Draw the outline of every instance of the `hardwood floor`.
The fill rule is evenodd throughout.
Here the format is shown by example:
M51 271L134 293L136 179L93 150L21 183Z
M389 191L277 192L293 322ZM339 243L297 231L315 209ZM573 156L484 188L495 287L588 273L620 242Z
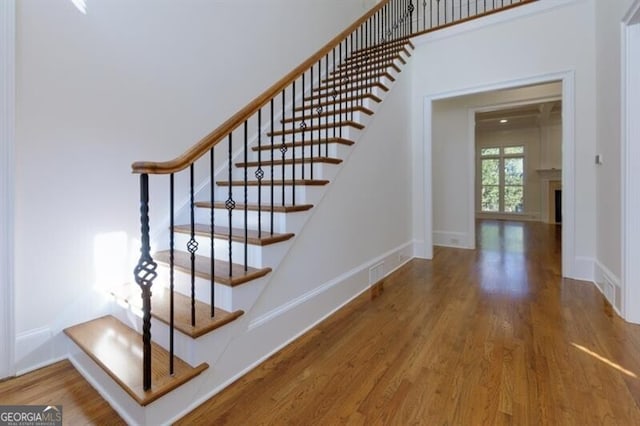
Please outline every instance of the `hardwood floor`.
M63 405L63 425L87 425L91 424L104 425L127 425L116 412L100 396L76 370L70 362L63 361L22 376L0 383L0 405L25 405L29 404L42 405Z
M485 221L478 224L478 251L436 248L433 261L414 260L384 281L384 292L371 301L369 291L181 420L178 424L253 425L263 424L322 425L350 424L359 425L476 425L480 424L561 425L640 424L640 326L627 324L617 316L592 284L560 278L560 227L536 223ZM37 382L39 387L50 381L60 388L54 398L44 392L48 402L64 401L65 419L70 424L118 420L107 406L104 411L86 408L88 404L101 404L97 395L65 386L66 378L78 373L67 371ZM11 385L25 379L19 378L0 384L0 405L9 394L12 403L32 403L34 384ZM69 393L81 394L82 398L69 397Z

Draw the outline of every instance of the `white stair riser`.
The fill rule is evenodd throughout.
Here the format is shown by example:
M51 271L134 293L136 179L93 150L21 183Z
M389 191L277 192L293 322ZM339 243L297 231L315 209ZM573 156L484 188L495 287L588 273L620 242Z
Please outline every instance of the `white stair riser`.
M370 93L375 96L382 97L386 92L378 86L368 87L359 87L362 86L366 86L363 84L355 87L351 87L347 90L341 91L345 97L349 97L353 95L358 96L366 93ZM333 100L332 89L327 90L329 91L325 90L319 93L314 93L314 95L320 95L322 99ZM355 104L360 105L360 101L356 101ZM342 99L339 96L336 100ZM316 102L318 100L313 100Z
M295 179L311 179L312 175L314 179L321 179L330 180L335 176L336 170L335 165L324 163L317 163L311 164L311 157L304 157L304 177L303 174L303 165L299 164L293 165L289 164L281 165L274 165L273 170L270 165L265 164L261 167L264 173L264 180L269 181L273 178L277 180L282 178L284 172L285 179L292 179L295 174ZM233 170L233 176L234 180L244 180L244 168L237 168ZM247 169L248 179L256 180L256 175L257 167L251 167ZM297 160L302 161L302 157L297 157Z
M256 268L268 267L272 267L274 263L279 261L276 255L282 251L282 247L287 245L289 241L284 241L278 243L262 246L247 244L246 247L248 262L248 266ZM228 261L229 257L229 241L225 239L220 239L216 238L214 241L214 255L216 259ZM244 264L244 258L245 246L244 242L231 241L231 246L233 263ZM211 241L209 237L196 235L195 238L198 243L197 255L209 257L211 252ZM186 251L187 244L190 239L189 235L175 233L175 247L177 250ZM265 230L264 233L266 237L269 233Z
M294 128L299 128L301 123L304 121L308 127L316 126L319 124L324 125L328 123L351 121L365 125L370 118L370 116L360 111L337 113L333 114L341 109L350 108L352 105L336 105L329 106L327 112L331 115L321 116L319 117L314 108L305 110L304 118L301 111L296 112ZM292 122L286 122L286 128L288 129L292 128ZM287 118L293 118L293 114L287 114ZM266 143L270 145L270 139L266 139ZM275 130L281 130L279 127ZM263 145L265 142L265 138L263 140Z
M284 186L284 200L283 197L283 187L280 185L274 185L274 203L283 204L292 204L293 193L295 192L295 199L296 204L314 204L319 198L322 187L312 186L296 185L295 190L289 185ZM244 188L241 186L232 186L232 198L238 203L244 203ZM249 186L247 189L247 198L249 203L257 203L258 199L258 186ZM224 201L228 199L228 187L217 187L216 199ZM262 200L271 200L271 190L269 186L265 185L260 189Z
M362 99L358 99L351 101L344 101L335 105L336 109L340 108L340 106L350 108L353 106L361 106L370 110L375 111L375 109L379 103L375 101L368 97ZM312 110L315 111L319 102L316 98L313 102L309 101L304 104L309 108L308 111ZM334 111L334 104L333 104L323 106L323 111Z
M278 233L292 232L296 233L306 212L285 213L274 212L273 216L273 232ZM250 229L258 230L259 217L261 220L261 229L267 232L271 232L271 213L267 209L270 202L269 198L262 201L263 210L259 213L258 211L247 211L247 222ZM228 226L229 222L228 210L221 208L219 209L214 209L214 224L217 226ZM243 228L245 224L244 210L240 208L235 208L232 213L232 226L238 228ZM210 224L210 209L196 209L195 214L195 223Z
M350 146L331 142L327 143L316 143L312 145L299 146L295 148L288 147L284 155L285 159L292 159L295 151L295 155L296 159L301 159L304 151L304 157L307 159L320 156L324 157L343 158L348 154ZM272 151L262 151L262 161L270 161ZM274 160L281 160L283 157L282 153L278 149L273 152L274 156ZM257 161L257 151L253 151L248 161ZM255 180L254 176L251 180ZM350 140L352 139L344 138Z
M215 297L215 306L230 312L240 309L245 310L249 309L253 302L257 294L253 295L253 291L263 288L269 275L232 287L224 284L214 283ZM174 291L191 298L191 274L176 269L174 272ZM204 303L210 304L211 300L211 284L210 280L195 276L195 293L196 299ZM161 264L159 276L155 284L169 287L169 270L168 266ZM225 275L228 271L216 271L216 274Z
M344 76L344 78L356 78L357 80L354 84L369 84L378 82L388 87L394 82L385 75L376 77L370 76L368 77L363 74L359 76L349 75L351 76ZM349 83L345 85L344 80L342 80L342 84L338 86L333 86L339 82L335 81L331 81L327 83L323 84L323 87L325 84L333 87L328 90L330 91L335 89L339 92L349 92L350 88L354 83Z
M305 141L324 139L328 137L341 137L347 139L354 140L354 138L358 137L360 130L351 126L342 126L342 127L323 129L308 129L304 132L298 132L294 134L288 134L284 136L284 142L290 142L295 141L300 143L303 139L303 135ZM283 135L279 135L274 137L274 147L277 152L279 152L279 147L283 141Z

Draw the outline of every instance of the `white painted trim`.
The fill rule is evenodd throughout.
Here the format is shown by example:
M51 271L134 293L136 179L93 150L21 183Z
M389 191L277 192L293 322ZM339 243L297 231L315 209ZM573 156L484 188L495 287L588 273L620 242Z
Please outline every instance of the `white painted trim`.
M467 243L469 239L469 235L466 233L455 232L441 231L433 231L433 240L434 246L457 248L466 249L474 249L474 247L469 247Z
M562 197L562 276L581 279L587 278L592 280L592 276L583 278L578 274L577 269L578 260L575 253L576 223L575 195L576 191L575 179L575 71L564 73L562 80L562 181L563 188Z
M620 317L622 317L619 307L621 301L616 299L616 294L622 295L621 280L599 261L596 261L594 265L595 270L594 275L594 283L603 295L609 302ZM607 293L605 289L608 281L614 288L613 289L614 293L611 298L607 296Z
M432 222L432 196L431 155L433 142L431 133L432 123L432 103L436 101L456 97L519 87L556 81L562 81L563 156L562 161L563 198L562 257L562 273L564 277L592 280L593 275L585 276L591 268L585 268L581 262L575 256L575 150L575 74L573 70L546 74L480 86L475 86L448 92L427 95L424 99L424 141L425 151L424 155L425 181L424 195L425 199L425 247L427 251L432 240L433 227ZM470 206L475 211L475 205Z
M390 258L395 254L400 257L404 252L405 259L398 265L384 274L385 277L392 273L412 259L414 241L411 241L391 250L386 253L356 267L332 280L290 301L252 320L248 327L249 331L262 326L267 323L281 316L334 287L339 285L351 279L361 273L366 272L372 267ZM360 294L360 292L333 310L320 320L322 320L338 310Z
M432 201L433 197L432 151L432 141L433 137L432 128L432 99L425 97L424 104L424 115L423 137L425 142L423 145L423 154L424 158L423 162L424 198L424 212L425 228L423 248L424 248L424 257L428 259L433 259L433 205Z
M15 374L15 358L14 275L13 267L14 257L14 214L13 210L14 202L14 180L15 104L15 13L16 0L2 0L0 4L0 379L11 376Z
M640 265L637 261L640 255L640 227L637 223L640 216L640 198L637 194L637 190L640 186L640 171L637 167L640 161L640 124L637 119L640 114L640 83L637 78L640 68L640 0L636 0L625 15L622 23L621 36L621 74L621 109L622 113L621 122L621 184L622 206L621 210L622 270L621 284L622 288L622 300L621 305L623 316L626 320L635 323L640 323Z
M472 109L468 109L468 129L469 141L467 149L467 169L469 173L467 186L472 189L468 194L467 225L467 238L465 242L466 248L472 249L476 249L476 234L475 223L476 219L475 215L476 205L476 157L475 124L475 113Z

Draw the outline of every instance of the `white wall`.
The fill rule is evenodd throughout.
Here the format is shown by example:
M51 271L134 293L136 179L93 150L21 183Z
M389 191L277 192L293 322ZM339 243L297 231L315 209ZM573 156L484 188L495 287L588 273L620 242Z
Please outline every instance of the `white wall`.
M79 12L69 0L22 0L17 4L16 195L15 209L16 225L16 315L18 371L24 371L63 353L54 343L64 327L102 312L92 289L95 283L104 279L131 280L129 259L137 257L139 228L137 177L130 175L130 164L136 160L167 160L179 154L300 63L366 11L361 0L336 0L326 1L274 0L258 2L229 0L88 0L86 15Z
M596 143L595 136L596 101L595 94L595 48L595 32L593 26L595 21L593 0L560 1L542 0L505 13L502 19L515 18L485 27L471 25L467 32L456 29L416 41L420 45L415 54L414 92L413 111L415 124L413 133L415 153L414 198L416 207L414 219L416 238L425 239L424 218L426 214L424 198L424 171L421 161L425 136L423 110L424 99L450 93L480 91L481 87L535 78L558 73L575 72L575 128L568 129L575 132L575 202L575 257L573 261L577 276L587 277L593 275L593 262L596 253L595 168L593 161ZM536 10L534 14L517 17L526 10Z
M621 56L621 24L623 16L631 5L632 0L611 0L606 2L596 1L596 49L597 93L596 151L603 157L603 164L596 168L596 181L598 198L597 209L597 257L602 270L615 285L620 285L621 269L621 240L622 236L621 217ZM619 300L611 302L619 306Z

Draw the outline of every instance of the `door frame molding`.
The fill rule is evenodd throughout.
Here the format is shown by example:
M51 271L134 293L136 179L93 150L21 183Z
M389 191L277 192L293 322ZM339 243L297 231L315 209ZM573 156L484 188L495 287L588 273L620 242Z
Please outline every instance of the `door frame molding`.
M15 325L14 302L14 185L15 180L14 155L15 133L15 44L16 0L2 0L0 4L0 346L0 379L15 375Z
M575 200L575 74L573 70L561 72L546 74L463 89L449 92L424 96L424 150L423 154L424 174L425 232L424 239L425 243L424 252L426 258L431 258L433 253L433 213L432 140L433 102L455 97L507 89L512 89L524 86L561 81L562 87L562 179L563 183L562 202L563 210L562 243L562 275L566 277L584 279L584 268L581 266L583 262L575 256L576 240L575 225L576 221ZM475 201L468 207L467 218L468 227L475 223ZM468 181L475 198L475 172ZM465 162L473 173L475 167L474 158L469 158ZM475 233L475 227L466 231ZM473 140L475 136L471 134L469 139Z
M621 25L621 112L621 184L622 206L621 211L622 273L623 299L622 308L624 318L628 321L640 324L640 264L636 261L640 255L640 227L636 221L640 215L640 198L637 194L640 183L640 171L637 166L640 161L640 123L632 118L640 116L640 82L631 76L637 76L640 72L640 0L635 0L623 18Z

